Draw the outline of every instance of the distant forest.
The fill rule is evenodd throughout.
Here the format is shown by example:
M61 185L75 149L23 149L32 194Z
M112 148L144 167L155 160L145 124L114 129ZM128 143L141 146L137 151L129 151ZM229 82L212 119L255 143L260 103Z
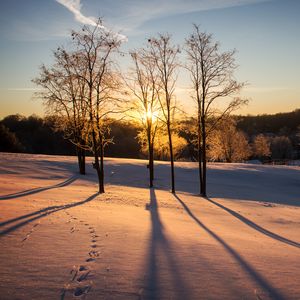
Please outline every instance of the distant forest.
M76 155L76 150L74 145L64 138L63 132L55 129L55 121L54 117L48 117L42 118L35 115L25 117L17 114L7 116L0 121L0 152L19 152L37 154L64 155ZM236 129L244 134L250 147L257 136L261 134L271 140L277 138L281 139L279 144L274 145L270 142L271 152L267 160L273 160L300 159L300 108L292 112L269 115L268 114L253 116L232 116L236 124ZM112 141L106 145L105 152L105 156L112 157L135 158L146 158L141 141L137 138L142 129L140 125L135 122L121 120L111 120L109 137ZM176 160L196 160L194 155L195 149L193 142L192 124L196 121L192 118L180 120L176 126L176 133L179 138L184 141L176 154ZM161 154L157 154L155 159L168 159L168 157ZM256 157L253 153L249 155L249 159Z

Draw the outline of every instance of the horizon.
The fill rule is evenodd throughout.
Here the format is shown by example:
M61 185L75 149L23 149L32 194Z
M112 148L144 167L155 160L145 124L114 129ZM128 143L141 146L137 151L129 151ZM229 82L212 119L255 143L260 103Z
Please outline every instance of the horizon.
M101 3L89 0L81 1L50 0L41 2L32 0L22 3L14 0L1 3L1 25L0 36L2 40L0 61L2 66L0 75L1 105L0 118L17 113L26 116L34 114L42 117L45 115L41 100L33 100L33 95L37 88L31 81L39 72L38 68L43 63L49 65L52 61L52 50L59 45L67 43L70 29L80 29L84 23L92 25L96 17L103 16L105 25L126 36L128 41L123 43L122 50L126 52L131 49L142 46L147 38L159 32L168 32L172 34L174 43L182 44L192 30L192 23L200 23L203 30L213 34L215 40L220 42L222 50L237 49L236 60L239 67L234 75L238 81L249 83L242 91L241 96L250 99L250 103L233 114L238 115L257 115L289 112L299 109L300 88L297 81L297 71L300 66L300 41L295 37L300 36L300 21L297 14L300 10L300 3L294 0L283 1L277 0L247 0L243 1L227 0L213 2L204 0L200 1L191 0L186 2L165 0L160 6L143 1L118 1L112 4L107 1ZM181 104L185 103L185 111L191 112L194 104L188 95L189 84L185 73L178 80L176 97ZM121 68L126 68L126 58L120 61Z
M233 113L232 112L231 117L258 117L267 115L268 116L274 116L280 114L286 114L293 113L299 110L300 110L300 106L299 108L296 108L293 110L285 112L268 113L252 114L237 114ZM17 113L10 114L3 116L0 115L0 121L4 120L6 117L15 116L17 115L23 117L28 118L33 116L36 117L44 119L44 118L49 117L56 116L54 115L45 115L47 114L41 115L34 113L27 115L16 112ZM133 118L125 118L117 119L119 118L110 117L110 119L122 122L123 120L127 122L131 120ZM191 115L187 115L187 116L179 118L179 122L181 120L185 120L191 118L195 118L195 116ZM140 121L136 120L132 122L134 123Z

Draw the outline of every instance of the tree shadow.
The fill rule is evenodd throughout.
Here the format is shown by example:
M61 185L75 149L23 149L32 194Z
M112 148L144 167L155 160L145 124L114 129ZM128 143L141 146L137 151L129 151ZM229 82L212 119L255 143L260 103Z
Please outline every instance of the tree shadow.
M48 190L57 188L64 187L74 182L77 178L77 176L72 176L66 180L62 182L51 186L45 187L34 188L32 189L26 190L19 192L2 196L0 196L0 200L6 200L18 198L34 194L42 192Z
M202 222L195 216L183 200L182 201L176 193L174 196L177 201L182 205L184 209L187 213L197 224L199 226L221 245L240 266L251 278L255 282L265 291L267 292L272 299L282 300L286 298L277 290L261 275L244 259L240 255L237 251L236 251L229 245L219 236L211 230Z
M283 237L264 228L245 217L240 214L209 198L205 198L206 200L215 205L226 211L230 214L238 219L247 225L256 230L269 237L281 242L295 247L300 248L300 244L296 242Z
M300 190L300 171L283 167L261 166L247 164L239 166L232 164L208 164L207 188L209 197L220 198L266 202L281 204L285 205L300 206L299 196ZM138 187L147 188L149 185L147 165L147 161L137 160L131 161L121 160L117 162L107 157L105 164L105 182L112 185L125 185L131 187ZM181 163L175 163L175 183L176 191L195 195L199 195L199 182L197 164L179 162ZM170 190L170 169L169 164L155 161L155 165L154 184L155 188L162 190ZM95 175L90 180L96 180Z
M13 225L8 228L5 229L0 232L0 237L5 235L18 229L19 228L24 226L38 219L42 218L59 211L75 207L84 204L93 200L99 193L97 192L86 199L82 201L72 203L58 206L54 206L48 207L26 215L0 223L0 226L3 226L11 223L24 219L27 219L23 221ZM31 217L32 215L33 217L28 219L28 217Z
M180 269L177 264L176 259L172 254L172 248L170 243L164 233L164 228L159 215L157 201L154 189L150 189L150 203L146 205L146 209L149 210L151 219L151 233L148 256L147 278L148 277L145 289L145 293L142 298L149 299L159 299L163 297L161 285L163 284L160 279L164 280L166 279L172 283L172 290L175 294L175 298L179 299L190 298L189 292L190 290L187 286L185 281L180 272ZM165 267L168 271L168 278L160 278Z

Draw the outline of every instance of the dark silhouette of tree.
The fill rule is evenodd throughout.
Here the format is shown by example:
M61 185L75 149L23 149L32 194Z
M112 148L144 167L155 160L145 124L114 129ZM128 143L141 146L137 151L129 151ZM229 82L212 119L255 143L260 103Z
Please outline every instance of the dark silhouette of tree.
M97 173L99 185L99 193L104 193L104 147L107 142L105 136L109 130L108 114L116 112L117 101L116 92L120 87L120 81L116 69L113 54L117 51L121 44L121 40L119 35L107 30L99 19L95 26L83 26L82 30L78 31L72 31L72 41L70 50L66 50L62 47L58 48L54 53L55 63L51 68L41 67L40 76L33 81L43 87L43 91L39 93L52 113L59 116L59 127L65 131L67 138L77 146L78 159L81 172L85 172L84 167L84 150L92 151L94 158L93 166Z
M199 176L200 190L200 194L206 197L207 193L206 189L207 137L217 124L223 117L247 102L239 98L233 98L226 102L227 99L237 94L244 85L239 83L233 79L233 73L236 67L234 56L235 51L224 52L220 52L220 48L219 43L213 41L212 35L200 31L199 26L194 25L194 31L186 40L186 50L188 62L187 68L190 73L194 95L193 97L197 105L197 126L198 148ZM218 99L222 99L226 109L217 109L216 103ZM208 120L213 117L213 121L209 126Z
M131 122L122 120L112 120L110 123L110 129L108 137L112 140L107 146L105 152L107 156L115 157L134 158L140 158L142 155L141 151L141 147L136 137L142 129L140 124L135 122Z
M16 136L15 133L11 132L5 125L1 124L0 125L0 142L1 140L0 147L0 151L5 152L21 152L25 149L24 148Z
M104 193L104 147L107 142L105 137L109 129L109 123L107 119L110 114L116 112L119 104L119 98L115 95L120 89L120 77L117 72L113 54L117 52L122 42L119 35L107 30L102 24L100 18L95 27L84 26L80 32L72 31L73 43L75 50L75 55L78 62L75 66L75 77L79 79L82 91L84 89L84 101L86 105L87 115L85 122L85 129L86 135L85 144L81 147L87 148L93 153L94 159L93 166L97 172L99 187L99 193Z
M278 136L271 139L271 148L272 158L275 159L283 160L284 159L291 159L292 157L292 146L291 142L289 138L285 136Z
M177 57L179 52L179 48L172 44L171 36L168 34L159 34L158 37L153 37L148 40L148 44L147 53L150 59L155 66L156 72L158 78L159 88L158 99L160 103L163 119L167 129L170 161L171 165L171 189L172 193L175 193L175 183L174 160L172 136L173 130L172 126L176 107L176 102L174 96L175 83L177 78L176 74L176 70L179 64Z
M238 123L237 124L238 128L246 132L251 136L256 135L262 133L270 133L278 135L283 128L285 128L285 134L291 134L297 131L297 127L299 126L300 122L300 108L292 112L274 114L270 115L266 114L253 116L237 116Z
M22 145L23 149L21 152L40 154L70 155L74 155L75 153L73 146L64 139L62 131L53 129L55 124L54 117L48 117L44 118L44 119L34 115L26 117L19 115L11 115L4 118L0 123L7 127L10 131L14 133Z
M86 103L84 99L86 91L85 86L82 82L81 78L77 76L76 71L82 65L81 56L76 53L71 51L67 52L64 48L60 47L54 52L54 64L49 68L44 65L40 66L40 72L39 77L32 79L34 83L43 88L42 91L36 93L36 97L43 99L46 110L48 115L56 115L54 128L63 131L66 138L75 145L78 159L78 163L80 174L85 174L85 150L83 146L85 144L87 109Z
M151 58L145 49L139 49L130 53L134 65L131 72L129 73L129 77L126 81L128 87L131 92L133 100L132 107L134 118L139 120L141 122L143 130L139 132L138 137L143 149L144 141L146 145L148 156L149 180L149 186L153 188L154 172L154 145L157 131L159 124L159 115L160 105L158 99L159 88L158 83L159 78L156 71L156 66Z

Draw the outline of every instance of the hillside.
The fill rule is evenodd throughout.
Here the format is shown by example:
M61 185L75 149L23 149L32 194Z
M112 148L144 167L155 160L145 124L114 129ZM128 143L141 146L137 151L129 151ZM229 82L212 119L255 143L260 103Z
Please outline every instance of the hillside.
M299 299L300 257L300 171L299 167L251 165L243 164L209 164L208 183L208 200L198 196L196 163L176 163L176 182L178 192L173 196L169 191L169 165L165 162L156 162L155 188L148 189L146 161L129 159L106 159L106 194L98 195L96 177L89 161L88 176L77 176L76 157L0 153L0 236L1 240L0 257L1 272L0 277L0 294L2 299L135 299Z

